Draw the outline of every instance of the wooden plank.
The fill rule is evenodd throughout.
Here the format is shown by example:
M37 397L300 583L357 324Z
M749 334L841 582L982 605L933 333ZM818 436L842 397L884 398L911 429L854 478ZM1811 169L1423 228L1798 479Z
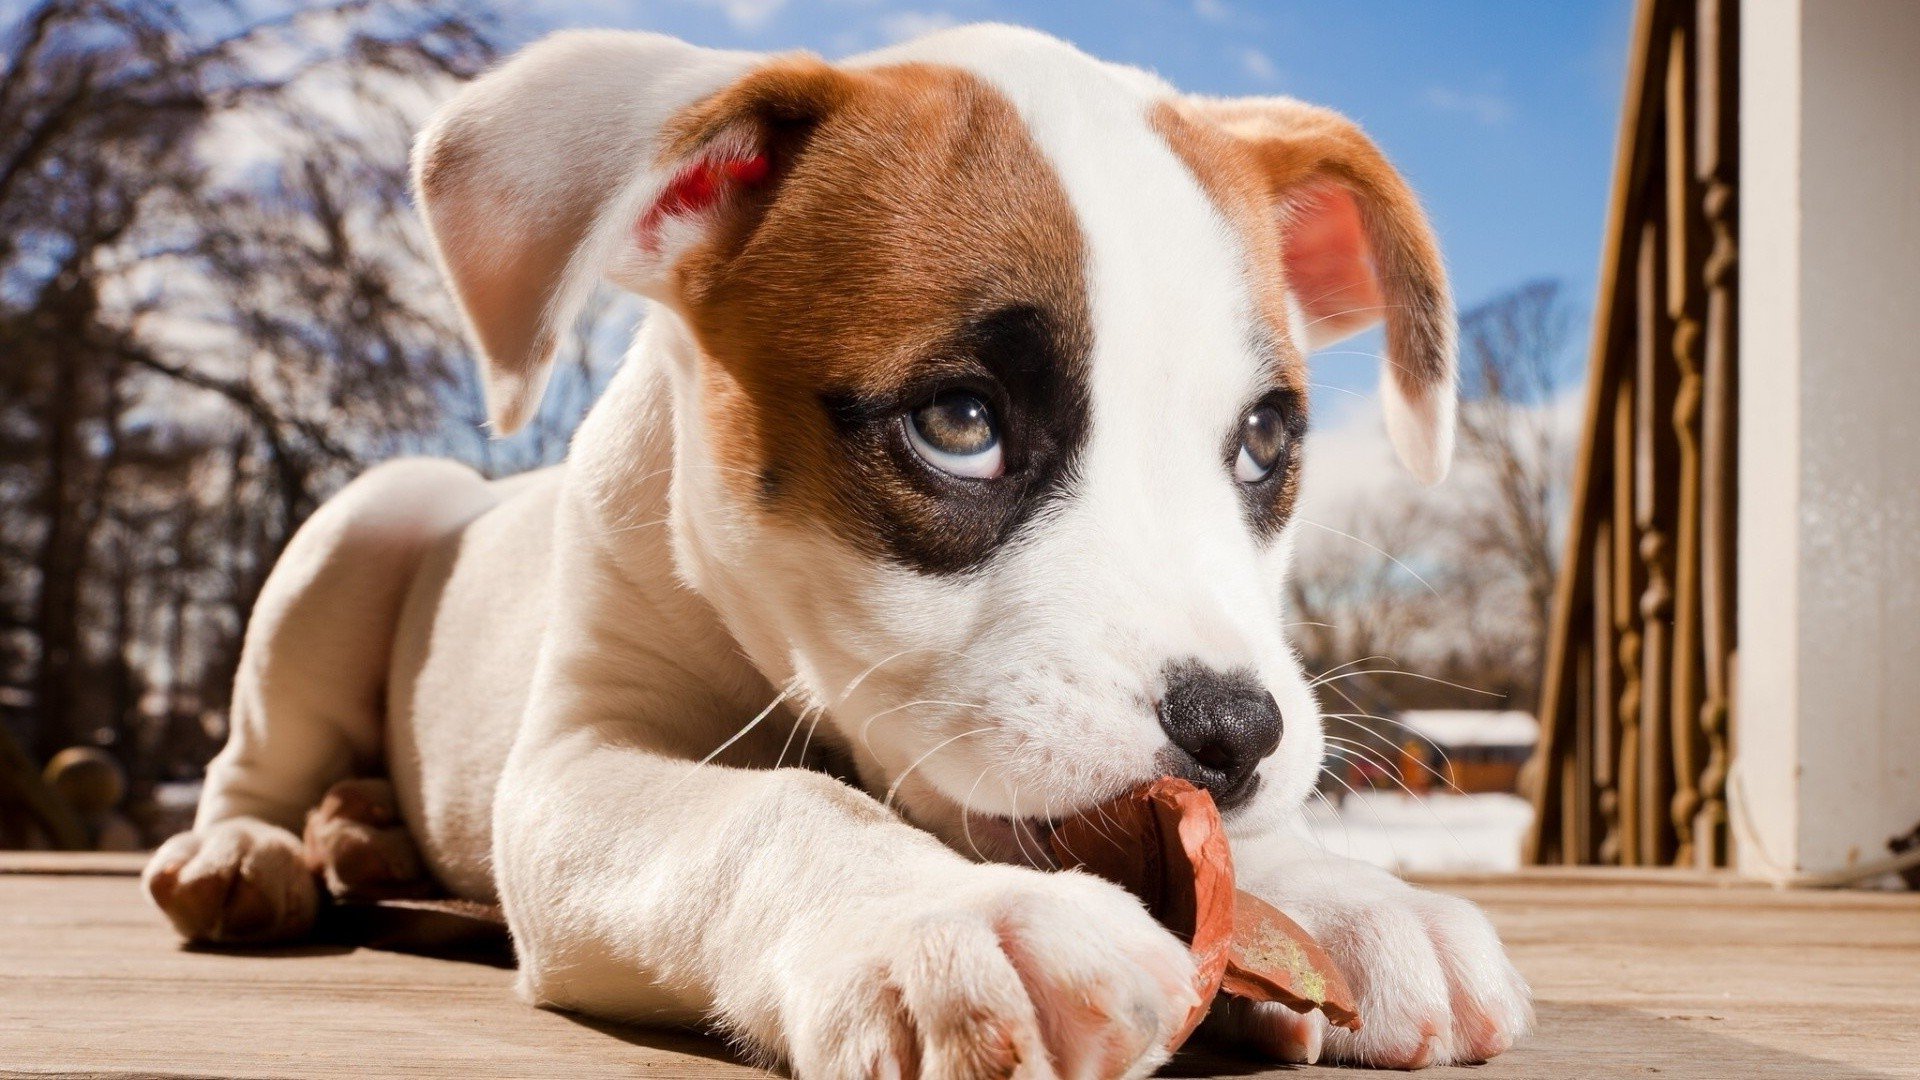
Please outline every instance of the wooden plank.
M138 876L145 864L148 853L128 852L74 852L0 851L0 874L20 873L24 874L87 875L111 875Z
M502 966L419 957L339 945L242 952L196 952L180 948L129 877L136 860L122 858L115 873L23 872L43 856L0 855L0 859L0 1074L294 1076L570 1076L746 1077L758 1075L709 1039L593 1022L525 1007L511 993L512 972ZM1474 1072L1475 1080L1637 1077L1841 1078L1920 1077L1920 978L1920 895L1789 891L1730 884L1727 875L1571 870L1456 881L1448 887L1486 905L1539 996L1540 1030L1508 1055ZM1192 1053L1168 1067L1171 1076L1366 1076L1367 1070L1267 1069L1219 1054Z

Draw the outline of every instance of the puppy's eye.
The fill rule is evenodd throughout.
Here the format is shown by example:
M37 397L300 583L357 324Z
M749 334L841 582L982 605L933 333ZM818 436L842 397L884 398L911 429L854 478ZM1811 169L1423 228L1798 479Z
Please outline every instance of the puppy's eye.
M1262 406L1248 413L1243 422L1241 444L1234 463L1234 476L1241 484L1252 484L1264 480L1273 472L1284 450L1287 436L1280 410L1271 406Z
M992 479L1003 473L1003 453L1000 437L991 407L980 397L967 391L944 391L908 413L905 424L908 441L918 455L936 468L956 476L972 479Z

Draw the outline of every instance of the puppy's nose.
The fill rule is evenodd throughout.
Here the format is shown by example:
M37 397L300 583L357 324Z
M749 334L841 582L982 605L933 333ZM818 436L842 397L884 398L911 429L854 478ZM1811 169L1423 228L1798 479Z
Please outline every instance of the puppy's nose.
M1231 809L1253 793L1258 763L1278 747L1283 729L1282 717L1274 699L1249 672L1222 672L1187 662L1169 668L1159 709L1160 723L1178 753L1174 771L1210 791L1221 809Z

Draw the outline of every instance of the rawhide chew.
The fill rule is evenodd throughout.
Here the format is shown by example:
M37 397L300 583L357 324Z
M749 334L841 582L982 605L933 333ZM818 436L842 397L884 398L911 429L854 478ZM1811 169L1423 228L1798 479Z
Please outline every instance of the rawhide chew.
M1332 1023L1355 1031L1361 1026L1351 991L1331 958L1297 923L1259 898L1235 889L1231 853L1217 809L1208 793L1183 779L1163 778L1054 826L1050 839L1054 855L1063 867L1083 869L1131 891L1163 925L1187 942L1195 957L1201 1002L1174 1035L1169 1047L1178 1047L1203 1020L1217 991L1254 1001L1278 1002L1302 1013L1319 1008Z

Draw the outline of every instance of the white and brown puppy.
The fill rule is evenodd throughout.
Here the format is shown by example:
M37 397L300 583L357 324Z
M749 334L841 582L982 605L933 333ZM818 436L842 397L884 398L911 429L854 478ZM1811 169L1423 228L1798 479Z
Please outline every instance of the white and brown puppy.
M1034 32L982 25L845 61L709 51L650 34L575 33L541 43L460 93L419 141L417 188L442 261L482 350L494 422L510 432L537 406L557 336L601 278L655 302L629 359L581 427L565 467L493 485L450 462L402 462L376 469L322 508L296 537L262 593L241 661L231 742L213 765L195 828L155 855L147 887L185 935L214 941L289 937L309 927L316 898L293 831L331 783L358 770L388 769L432 872L455 892L505 904L529 1001L605 1016L714 1026L805 1076L1118 1076L1149 1072L1192 994L1184 949L1121 890L1081 874L1042 871L1036 826L1171 771L1207 784L1225 810L1242 882L1295 915L1345 963L1367 1020L1356 1035L1271 1007L1217 1016L1222 1032L1277 1056L1417 1066L1498 1055L1529 1024L1529 994L1477 910L1306 845L1295 821L1323 760L1317 706L1283 635L1282 596L1306 407L1305 352L1386 318L1388 427L1407 465L1429 481L1446 471L1454 407L1452 309L1432 235L1409 189L1359 129L1335 114L1285 99L1200 100Z

